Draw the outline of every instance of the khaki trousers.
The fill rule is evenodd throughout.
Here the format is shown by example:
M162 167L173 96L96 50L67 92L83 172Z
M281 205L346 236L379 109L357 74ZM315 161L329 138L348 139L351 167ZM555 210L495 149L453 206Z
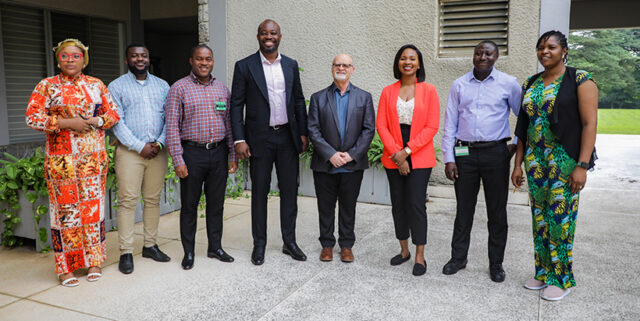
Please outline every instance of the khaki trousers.
M119 239L119 245L121 254L133 253L133 236L135 220L135 210L141 194L143 201L143 221L144 247L151 247L157 244L156 240L159 220L159 202L164 183L165 175L167 171L168 161L166 149L161 150L155 158L148 160L141 157L136 151L128 150L126 146L119 143L116 148L115 159L115 167L118 183L117 220Z

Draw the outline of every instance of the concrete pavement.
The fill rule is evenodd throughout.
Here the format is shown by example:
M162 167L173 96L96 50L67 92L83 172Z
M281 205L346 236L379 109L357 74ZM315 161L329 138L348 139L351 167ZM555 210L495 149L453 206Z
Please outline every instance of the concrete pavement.
M467 268L452 276L444 276L440 271L449 258L455 207L452 186L431 186L428 214L427 274L420 277L411 276L413 260L396 267L389 266L389 259L400 251L394 236L390 206L359 203L357 208L355 262L346 265L337 259L327 263L319 261L318 222L315 198L300 197L297 231L298 242L309 258L307 262L298 262L281 253L277 197L270 198L268 240L265 264L258 267L251 265L250 199L226 200L223 247L237 260L230 264L206 257L206 233L203 219L199 221L195 266L190 272L181 269L182 248L179 239L178 212L161 217L159 246L173 259L168 263L158 263L141 257L142 225L136 226L135 272L127 276L117 271L117 232L107 234L108 257L101 280L92 284L81 278L79 288L60 287L53 272L53 255L36 253L30 248L0 249L0 320L426 320L640 320L640 250L638 233L640 201L639 167L633 161L619 162L621 155L636 162L640 159L638 139L629 141L615 135L599 135L598 140L599 155L598 168L590 174L586 189L582 192L574 251L574 268L577 284L572 293L561 302L549 302L539 299L538 292L524 289L521 284L534 273L530 210L525 192L511 193L508 209L510 229L504 265L507 275L506 281L500 284L490 281L488 273L486 211L483 202L478 203Z

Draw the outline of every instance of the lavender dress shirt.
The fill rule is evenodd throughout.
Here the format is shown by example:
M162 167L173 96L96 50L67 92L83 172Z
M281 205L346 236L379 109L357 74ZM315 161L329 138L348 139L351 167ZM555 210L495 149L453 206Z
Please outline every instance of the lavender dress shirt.
M454 147L456 140L472 142L485 141L494 141L509 137L511 133L509 123L509 109L517 116L521 106L521 88L516 78L493 68L491 74L482 81L475 78L472 71L454 81L450 90L445 114L444 133L442 140L442 147L445 163L455 162Z

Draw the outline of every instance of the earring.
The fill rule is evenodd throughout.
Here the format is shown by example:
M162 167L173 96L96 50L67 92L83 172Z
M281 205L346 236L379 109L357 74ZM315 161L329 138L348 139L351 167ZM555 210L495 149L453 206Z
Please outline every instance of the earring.
M59 63L58 65L57 63L57 67L60 69L61 68Z

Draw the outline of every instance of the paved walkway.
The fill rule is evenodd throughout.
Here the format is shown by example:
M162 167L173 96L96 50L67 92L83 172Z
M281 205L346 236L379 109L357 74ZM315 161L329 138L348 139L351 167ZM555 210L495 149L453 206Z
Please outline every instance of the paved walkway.
M521 284L533 274L533 256L530 213L525 193L510 194L509 215L510 230L504 265L507 273L506 281L499 284L491 282L488 274L486 212L483 202L478 204L467 268L452 276L444 276L441 271L449 256L455 204L452 187L430 187L431 199L428 205L429 231L426 252L428 267L427 274L421 277L411 276L412 262L396 267L389 266L389 259L400 251L393 232L390 206L358 204L356 228L355 263L346 264L336 260L327 263L318 261L319 251L316 199L300 196L297 235L299 244L309 257L308 262L297 262L281 253L277 196L269 201L269 236L265 264L259 267L251 265L250 203L248 199L227 200L223 247L237 260L230 264L206 257L206 234L203 220L199 221L195 266L190 272L181 270L182 247L179 240L178 213L163 216L160 225L160 247L173 258L170 263L157 263L141 257L142 226L136 226L135 272L128 276L117 271L117 234L113 232L107 234L108 260L104 266L104 276L99 282L89 283L83 277L78 288L59 287L53 272L53 255L34 253L33 248L0 249L0 320L440 320L640 320L640 249L638 236L640 200L640 145L637 138L628 140L623 136L602 135L597 138L600 158L597 170L589 174L587 188L582 192L574 256L574 268L578 285L562 302L549 302L539 299L538 292L524 289Z

